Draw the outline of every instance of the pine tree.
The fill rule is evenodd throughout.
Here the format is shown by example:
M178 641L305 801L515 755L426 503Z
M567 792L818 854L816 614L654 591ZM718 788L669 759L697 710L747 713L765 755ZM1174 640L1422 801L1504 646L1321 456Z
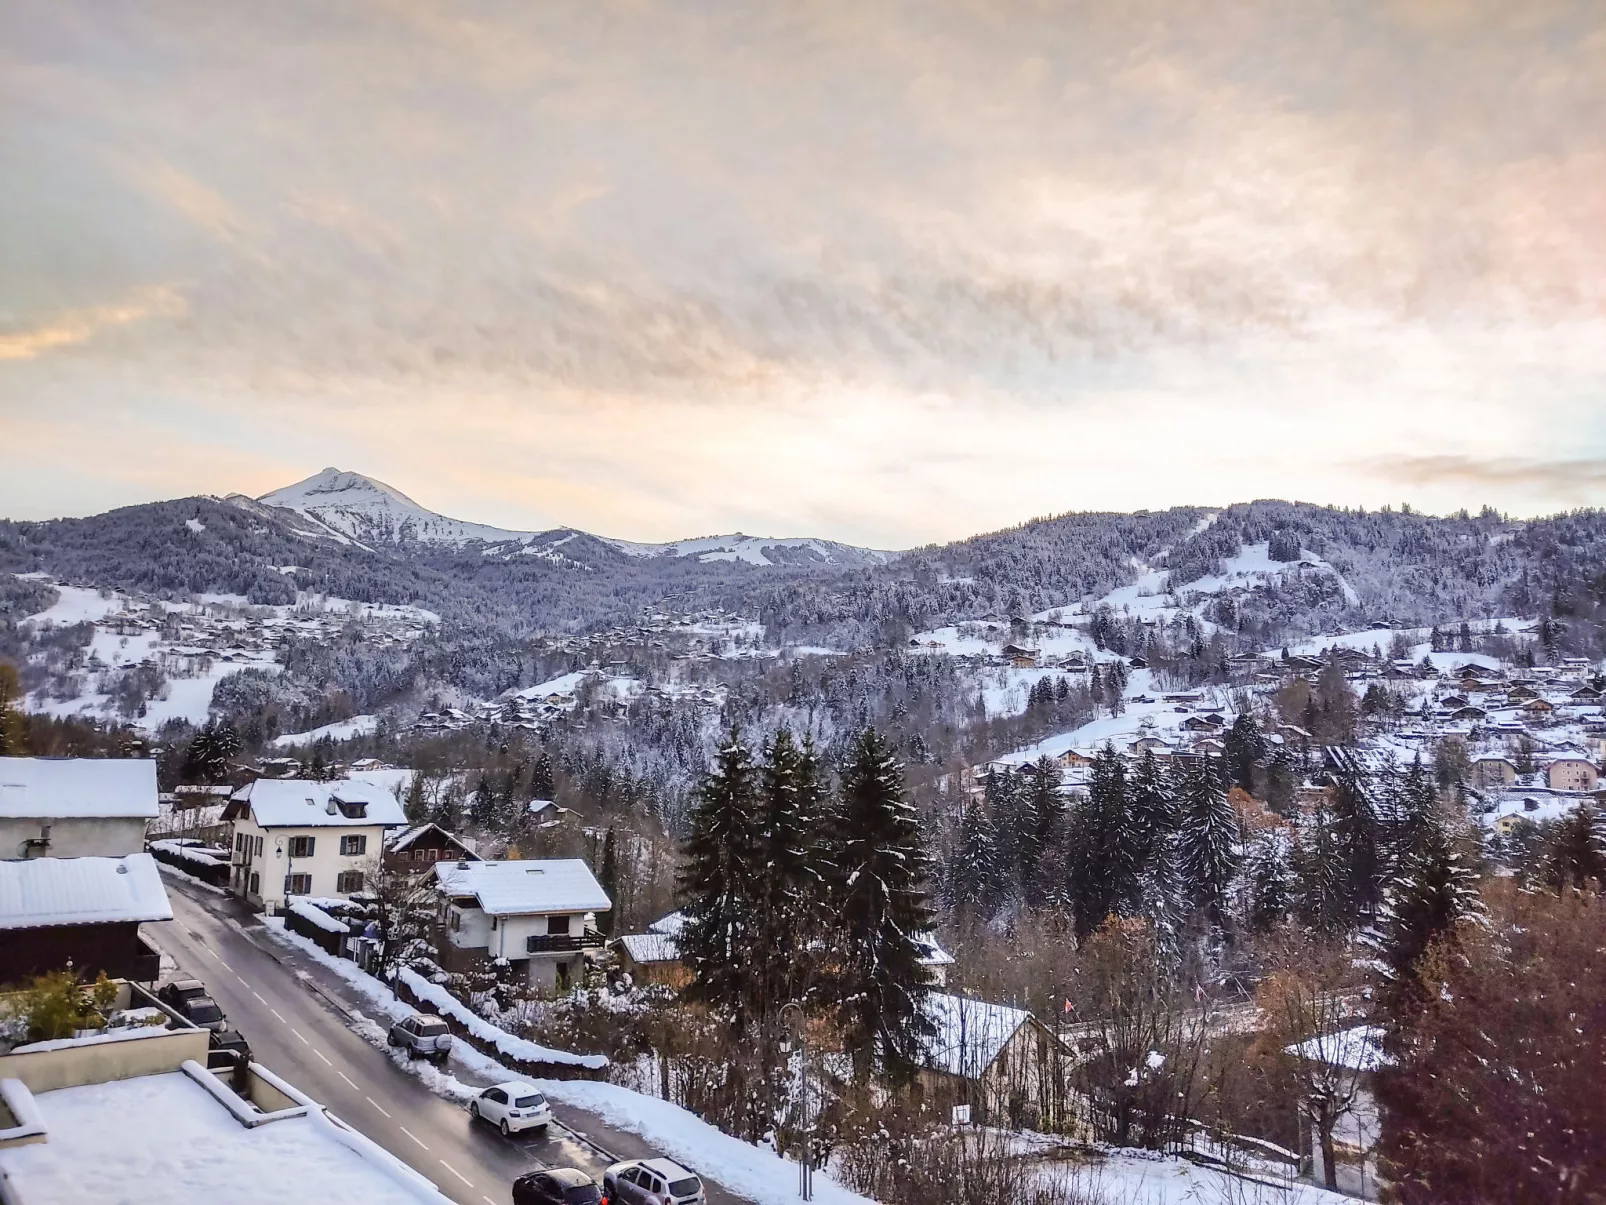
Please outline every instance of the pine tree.
M1334 935L1349 930L1349 914L1347 881L1334 838L1333 814L1325 795L1306 817L1297 822L1290 861L1295 883L1295 909L1302 923L1321 934Z
M761 878L754 938L754 1013L769 1022L778 1016L780 1008L803 993L799 974L802 956L818 918L813 907L822 895L818 864L812 853L818 842L820 821L811 770L804 768L805 751L799 748L788 729L782 728L766 745L759 792Z
M1267 755L1265 739L1251 716L1246 712L1238 715L1225 735L1225 750L1227 766L1232 783L1251 793L1255 792L1257 779L1261 774Z
M1043 902L1048 890L1043 873L1044 854L1059 840L1065 808L1060 793L1061 774L1058 767L1052 758L1045 755L1036 763L1021 818L1022 824L1019 871L1023 894L1029 904L1036 906Z
M469 808L469 820L478 828L487 829L494 825L497 810L495 797L487 775L481 774L476 785Z
M1087 938L1110 914L1135 909L1139 869L1135 855L1135 834L1128 812L1128 791L1124 761L1108 743L1095 755L1089 789L1076 806L1070 852L1068 892L1078 938Z
M1194 904L1204 910L1211 924L1219 926L1226 922L1226 893L1238 864L1239 819L1227 798L1221 769L1211 758L1198 758L1184 765L1178 792L1180 806L1179 853L1180 870Z
M618 891L619 878L616 836L614 828L610 825L605 834L599 877L599 884L614 906L598 917L598 930L605 935L611 935L620 906Z
M1435 815L1425 827L1398 880L1386 898L1376 927L1366 941L1377 951L1382 984L1377 999L1382 1014L1396 1023L1404 1022L1420 1006L1425 990L1417 974L1422 958L1435 941L1449 936L1459 923L1485 917L1473 869L1441 821Z
M1555 824L1546 847L1543 865L1544 879L1554 891L1585 890L1593 883L1598 886L1606 886L1606 815L1598 811L1595 805L1585 803Z
M985 801L970 802L961 819L958 843L949 872L946 895L949 909L957 915L970 917L983 922L992 920L1001 902L1003 876L996 836Z
M554 798L555 787L553 762L549 753L543 751L532 769L530 787L532 799L549 800Z
M839 1021L860 1083L867 1083L876 1055L892 1082L905 1082L912 1074L922 1041L933 1031L922 1006L931 981L916 938L930 929L932 920L925 893L926 863L916 813L904 797L902 774L889 749L873 729L866 729L857 741L842 786L839 863L844 875L840 911L844 945L839 964L837 991Z
M1258 933L1269 933L1285 923L1294 903L1292 872L1289 863L1287 844L1282 833L1273 831L1263 835L1254 842L1248 854L1246 870L1248 882L1247 918L1251 929Z
M684 994L721 1011L738 1037L745 1036L753 1022L748 1010L757 900L762 896L762 839L758 800L758 776L750 751L734 728L718 754L714 768L700 786L691 818L691 833L686 843L680 888L686 920L678 940L682 962L693 977Z
M1370 787L1355 771L1346 770L1339 773L1331 797L1332 844L1338 870L1341 894L1339 919L1351 924L1374 915L1380 902L1386 868L1381 827Z
M7 661L0 661L0 756L21 756L25 753L22 715L15 705L22 697L20 677L15 666Z

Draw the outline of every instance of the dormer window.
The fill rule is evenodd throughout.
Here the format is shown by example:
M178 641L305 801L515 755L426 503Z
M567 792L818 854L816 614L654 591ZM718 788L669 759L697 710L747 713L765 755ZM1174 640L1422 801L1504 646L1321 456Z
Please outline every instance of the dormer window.
M363 802L348 802L336 800L337 805L342 816L348 819L361 819L366 818L367 803Z

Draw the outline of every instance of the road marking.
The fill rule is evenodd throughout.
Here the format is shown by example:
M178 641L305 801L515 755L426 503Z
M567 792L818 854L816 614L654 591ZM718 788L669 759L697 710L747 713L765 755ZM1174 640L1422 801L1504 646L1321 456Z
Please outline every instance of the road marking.
M498 1203L494 1201L490 1198L482 1194L482 1200L486 1202L486 1205L498 1205Z
M281 1023L285 1023L285 1018L274 1009L270 1007L270 1011Z
M314 1053L329 1066L333 1066L332 1062L318 1050L314 1048Z
M358 1086L348 1077L344 1073L337 1070L337 1074L350 1086L354 1089L358 1089Z
M258 1001L266 1006L267 1004L266 1000L253 990L252 989L252 994Z
M388 1119L391 1115L381 1106L370 1097L365 1096L365 1099L378 1111Z
M404 1127L397 1127L407 1136L421 1147L427 1151L430 1148Z
M199 947L203 953L210 957L214 958L214 960L218 960L218 956L203 943Z
M465 1177L443 1159L438 1162L460 1180L471 1189L474 1185Z
M243 978L236 974L235 977L240 984L245 987L249 990L249 985Z
M215 956L220 965L225 969L233 973L233 968L219 956Z
M293 1027L291 1027L291 1032L304 1044L311 1044Z

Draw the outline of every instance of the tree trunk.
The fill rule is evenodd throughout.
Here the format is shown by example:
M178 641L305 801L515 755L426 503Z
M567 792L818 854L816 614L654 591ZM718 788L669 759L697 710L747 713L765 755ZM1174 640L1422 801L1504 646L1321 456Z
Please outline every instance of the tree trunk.
M1337 1118L1323 1113L1317 1116L1320 1146L1322 1156L1325 1188L1332 1191L1337 1191L1336 1167L1333 1135Z

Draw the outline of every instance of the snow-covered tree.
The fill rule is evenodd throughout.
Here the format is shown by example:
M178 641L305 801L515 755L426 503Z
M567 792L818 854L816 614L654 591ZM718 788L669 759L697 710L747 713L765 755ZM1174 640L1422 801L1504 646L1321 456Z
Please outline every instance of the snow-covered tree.
M1221 768L1212 758L1198 758L1182 764L1178 787L1180 821L1178 847L1180 869L1193 903L1204 911L1212 925L1225 923L1227 893L1238 864L1239 821L1226 793Z

